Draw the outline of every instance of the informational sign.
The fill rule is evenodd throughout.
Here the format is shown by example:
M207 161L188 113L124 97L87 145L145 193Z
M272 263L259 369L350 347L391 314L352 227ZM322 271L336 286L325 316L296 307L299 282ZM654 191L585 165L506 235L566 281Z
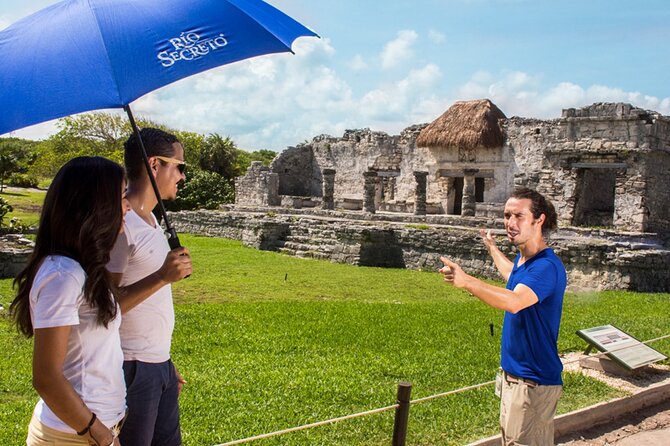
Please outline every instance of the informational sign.
M631 370L659 361L667 359L667 357L656 350L644 344L630 335L611 325L596 327L577 331L576 334L582 338L588 343L590 347L594 347L602 352L606 352L607 356L629 370Z

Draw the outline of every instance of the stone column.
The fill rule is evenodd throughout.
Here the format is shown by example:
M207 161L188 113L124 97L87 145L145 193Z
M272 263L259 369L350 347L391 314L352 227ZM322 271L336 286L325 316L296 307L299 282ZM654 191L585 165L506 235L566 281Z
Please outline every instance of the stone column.
M462 209L461 216L475 216L476 207L475 184L475 175L478 171L478 169L464 169L464 183L463 190Z
M416 183L415 194L414 215L426 215L427 187L427 178L428 172L422 171L413 171Z
M336 171L333 169L329 169L327 168L322 170L322 209L333 210L334 208L334 198L335 176Z
M371 213L375 213L376 209L375 204L376 187L377 179L377 172L373 171L368 171L363 173L364 179L364 198L363 211Z

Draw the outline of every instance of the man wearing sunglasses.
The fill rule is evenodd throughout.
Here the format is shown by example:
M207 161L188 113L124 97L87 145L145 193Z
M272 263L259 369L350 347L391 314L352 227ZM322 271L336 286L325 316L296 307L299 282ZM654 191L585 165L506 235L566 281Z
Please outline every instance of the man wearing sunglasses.
M184 381L170 359L171 338L174 326L174 311L170 284L180 280L192 273L191 259L187 249L182 247L171 250L163 230L152 213L158 202L151 184L137 139L134 134L125 143L124 160L128 179L126 196L132 209L126 214L123 233L119 236L107 267L119 288L118 298L123 316L120 331L122 348L124 355L124 372L127 390L127 417L120 435L121 444L125 446L147 446L152 445L177 446L182 444L179 420L178 396ZM151 171L162 199L171 200L176 199L178 183L184 180L184 148L174 135L155 128L145 128L140 132L147 154Z

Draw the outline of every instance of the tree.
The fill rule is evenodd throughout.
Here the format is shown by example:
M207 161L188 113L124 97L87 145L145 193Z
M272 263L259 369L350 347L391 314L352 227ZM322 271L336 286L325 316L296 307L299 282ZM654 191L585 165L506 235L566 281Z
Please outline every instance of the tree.
M36 160L35 146L34 142L17 138L0 138L0 191L4 190L5 183L12 174L25 173L29 166Z
M33 175L43 178L52 178L62 165L71 159L78 156L103 156L121 164L123 163L123 143L133 131L127 117L117 113L94 112L61 118L58 122L59 132L40 143L37 149L39 154L37 161L31 170ZM142 118L137 118L137 124L141 127L156 127L168 131L172 131L166 127Z
M215 133L209 135L204 139L200 156L200 167L204 170L216 173L227 179L231 179L235 177L235 166L238 150L232 140L228 137L225 138Z
M14 155L6 153L0 153L0 192L4 191L5 182L9 177L13 173L17 172L19 168L19 164L18 161Z
M217 173L201 170L187 171L187 178L185 182L179 186L179 192L175 201L165 203L167 209L172 211L202 209L216 209L221 204L234 202L234 188L232 184L232 180L226 179Z
M277 155L277 153L273 151L264 149L252 152L250 152L240 149L239 148L234 169L235 176L240 176L245 175L246 171L253 161L261 161L264 166L268 166Z
M119 114L106 113L102 112L95 112L76 115L67 117L60 119L58 125L61 130L59 133L60 137L66 139L80 139L89 141L97 152L106 152L120 150L123 148L123 142L131 132L131 127L127 118Z
M12 212L13 210L12 206L2 197L0 197L0 226L2 226L4 218L5 217L7 213Z
M190 169L193 168L199 168L200 164L200 158L205 137L204 135L192 132L182 131L175 131L173 132L182 144L184 148L184 152L185 160Z

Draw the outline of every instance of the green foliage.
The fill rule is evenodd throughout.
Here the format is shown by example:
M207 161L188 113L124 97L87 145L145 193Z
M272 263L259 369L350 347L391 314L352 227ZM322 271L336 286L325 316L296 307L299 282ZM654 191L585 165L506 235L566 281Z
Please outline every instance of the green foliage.
M247 248L236 241L181 235L182 243L190 248L194 263L193 276L173 286L176 303L176 329L173 339L173 359L187 383L180 398L182 427L185 446L213 444L394 404L398 380L410 380L414 399L493 379L498 360L502 315L467 294L446 285L437 273L381 268L366 268L298 258ZM559 343L560 352L584 350L584 343L573 330L611 322L643 340L666 333L670 323L669 294L609 293L567 294ZM460 445L497 433L498 401L489 387L412 405L408 444ZM17 335L8 318L0 315L0 347L4 355L0 365L0 444L21 444L37 397L30 384L32 342ZM387 445L393 429L393 410L262 441L261 445ZM587 376L565 373L565 392L559 404L559 414L623 395ZM7 308L13 294L10 279L0 280L0 302ZM662 352L670 351L670 339L653 344ZM489 324L494 323L495 336L489 334Z
M33 142L16 138L0 138L0 192L4 189L5 184L13 174L24 173L35 160L36 156L35 149L35 143Z
M186 174L187 178L185 182L179 185L179 190L176 200L165 203L167 209L175 211L182 210L209 209L216 209L221 204L234 202L234 188L229 180L216 173L202 170L197 170L189 171L188 169Z
M200 155L202 151L202 148L205 137L201 134L184 131L172 131L184 147L185 160L187 164L191 169L200 165Z
M38 178L52 178L64 163L77 156L102 156L123 165L123 144L132 131L129 121L123 114L97 112L83 114L62 118L58 122L59 132L39 144L37 148L38 156L30 171L32 175ZM136 121L140 127L151 126L170 130L163 126L141 118Z
M406 224L405 227L408 228L420 230L427 230L431 227L429 225L425 224Z
M13 211L13 207L2 197L0 197L0 226L3 226L5 222L4 221L5 216L9 213Z
M5 153L0 153L0 192L4 190L5 183L11 175L17 171L19 167L18 161L14 155Z
M13 173L8 180L8 185L16 187L29 188L36 188L38 185L38 180L34 177L24 173Z
M244 150L238 149L238 152L234 170L236 176L240 176L245 175L246 171L253 161L261 161L264 166L269 166L273 159L277 156L276 152L269 150L261 150L250 152Z
M48 182L67 161L78 156L103 156L123 165L123 145L132 130L127 118L122 114L97 112L77 115L60 119L58 123L60 131L46 140L38 143L30 142L31 163L28 169L13 164L15 156L1 157L4 152L0 151L0 190L4 180L17 172L25 175L12 177L12 183L24 187L32 187ZM188 166L186 182L180 186L180 193L176 202L165 205L170 210L199 209L213 209L224 203L234 202L234 177L244 173L250 161L240 169L238 159L240 153L249 154L238 149L230 138L224 138L217 134L205 136L193 132L177 131L147 120L138 119L138 127L156 127L175 134L185 147L185 160ZM270 159L274 157L274 152L261 150L244 159ZM16 153L26 142L19 143L9 140L15 147L7 153ZM3 142L0 138L0 149Z
M123 149L123 143L128 136L132 131L129 121L124 115L113 113L96 112L81 114L60 119L58 124L61 130L58 134L59 138L65 141L71 141L76 140L87 141L88 147L96 154L102 155L108 152L118 151Z
M228 137L225 138L215 133L209 135L204 139L201 152L199 165L204 170L216 173L227 179L231 179L235 177L234 167L238 151L233 141Z

